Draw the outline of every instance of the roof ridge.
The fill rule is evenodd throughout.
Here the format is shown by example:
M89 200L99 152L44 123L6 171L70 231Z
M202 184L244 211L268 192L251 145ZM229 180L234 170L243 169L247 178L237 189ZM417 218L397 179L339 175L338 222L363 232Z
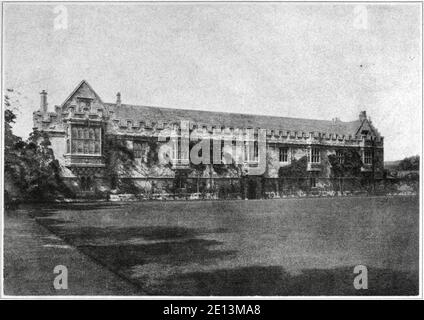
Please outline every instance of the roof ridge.
M125 106L134 107L139 107L157 109L164 109L184 111L190 112L190 111L210 113L212 114L237 115L245 116L264 117L280 118L298 120L307 120L314 121L327 122L331 124L337 125L337 123L348 124L352 124L358 120L348 121L343 121L339 120L336 124L331 120L324 119L302 118L296 117L292 117L273 115L256 114L250 113L233 112L219 111L215 111L195 109L173 108L169 107L153 106L144 105L126 104L122 103L121 107ZM116 106L116 103L109 103L107 102L103 104Z

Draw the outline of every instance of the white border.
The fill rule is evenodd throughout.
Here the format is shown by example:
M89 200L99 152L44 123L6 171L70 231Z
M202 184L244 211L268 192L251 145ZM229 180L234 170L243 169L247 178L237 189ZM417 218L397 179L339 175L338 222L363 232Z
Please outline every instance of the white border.
M422 121L421 132L420 169L420 201L419 205L420 215L419 238L420 236L419 251L419 296L85 296L80 296L76 295L70 296L17 296L5 295L3 291L4 245L4 205L3 201L4 187L4 158L3 154L4 136L4 107L3 92L4 88L3 65L3 41L4 37L3 30L3 3L74 3L101 4L132 2L162 4L192 2L201 4L207 2L227 3L227 1L186 1L182 0L166 1L139 1L135 0L123 1L92 1L88 0L74 1L41 1L35 0L19 1L7 0L1 2L1 83L2 104L0 119L1 136L0 143L0 148L1 152L0 157L0 204L1 208L0 223L0 290L0 300L178 300L185 301L190 300L194 301L209 300L214 300L218 301L227 300L330 300L423 300L423 191L423 145L424 124L423 109L423 91L421 97L421 117ZM386 1L382 0L372 1L339 1L335 0L323 1L269 1L265 0L251 1L236 0L234 1L228 1L236 4L244 2L316 3L322 5L332 3L368 3L372 4L395 3L421 3L421 69L423 66L423 1ZM423 80L421 77L421 88L423 89Z

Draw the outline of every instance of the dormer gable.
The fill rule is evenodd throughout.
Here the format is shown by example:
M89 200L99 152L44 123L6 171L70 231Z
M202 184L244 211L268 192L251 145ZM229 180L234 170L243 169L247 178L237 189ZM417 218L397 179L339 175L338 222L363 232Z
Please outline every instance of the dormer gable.
M65 112L71 107L73 112L82 113L96 113L100 109L104 109L103 103L101 99L97 93L93 89L86 80L82 80L78 85L64 101L61 106L62 111Z
M360 118L360 124L356 132L356 136L360 136L360 137L364 136L379 137L379 132L375 129L370 120L370 119L367 118L365 110L360 113L359 120Z

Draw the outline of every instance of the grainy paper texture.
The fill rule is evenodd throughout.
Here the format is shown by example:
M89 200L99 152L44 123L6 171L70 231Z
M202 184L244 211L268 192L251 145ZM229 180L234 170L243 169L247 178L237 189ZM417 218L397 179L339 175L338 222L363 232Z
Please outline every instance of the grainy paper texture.
M419 197L422 112L422 62L421 3L308 3L84 2L4 3L2 52L4 151L2 176L4 189L3 294L13 296L419 296L420 220ZM256 310L236 309L236 313L245 314Z

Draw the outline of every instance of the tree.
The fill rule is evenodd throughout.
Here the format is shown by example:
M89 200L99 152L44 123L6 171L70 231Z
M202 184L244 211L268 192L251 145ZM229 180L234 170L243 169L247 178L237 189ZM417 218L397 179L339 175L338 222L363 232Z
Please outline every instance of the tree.
M12 125L15 123L16 117L15 113L11 107L10 99L8 95L4 95L4 103L5 109L4 113L5 125L4 153L5 157L5 172L10 174L14 174L15 167L18 161L18 156L19 150L22 146L22 139L19 137L13 134Z
M32 200L37 199L43 200L50 199L55 199L62 196L66 196L71 197L73 194L64 182L61 176L61 169L58 160L55 159L48 135L44 132L35 131L31 133L29 138L25 144L23 144L20 155L21 164L22 166L20 184L22 189L25 190L26 196Z
M417 156L408 157L401 160L398 166L398 169L402 171L418 171L419 169L419 155L415 155Z
M29 200L38 200L55 199L61 196L73 196L72 192L65 184L62 179L60 166L53 153L49 139L47 134L36 131L32 132L27 140L25 141L13 134L12 125L16 119L16 115L10 101L10 97L4 95L5 107L5 179L10 179L9 183L15 185L20 191L22 198Z
M8 187L16 185L17 177L19 174L20 169L19 162L19 149L22 143L22 139L13 134L12 127L15 122L16 118L15 112L11 107L10 99L8 95L4 95L4 104L5 108L4 113L4 134L5 132L4 141L4 175L5 182L4 197L5 203L8 207L11 200L11 196L9 192ZM11 91L8 88L7 91Z

